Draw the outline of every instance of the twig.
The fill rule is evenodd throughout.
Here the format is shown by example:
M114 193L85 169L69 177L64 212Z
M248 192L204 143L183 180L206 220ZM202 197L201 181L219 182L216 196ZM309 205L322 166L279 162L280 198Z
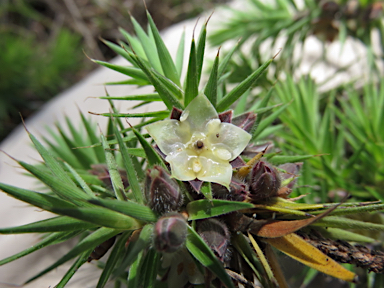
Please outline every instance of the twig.
M376 251L362 245L352 245L345 241L339 240L335 240L327 239L323 237L316 231L312 230L310 234L298 233L303 239L336 261L343 263L347 263L356 265L357 267L361 267L371 272L384 274L384 252L380 251Z
M83 36L85 40L87 46L92 50L95 57L101 60L105 60L103 55L98 47L97 43L93 37L92 33L84 23L82 16L80 11L73 0L64 0L64 2L66 6L73 18L76 26L78 30Z

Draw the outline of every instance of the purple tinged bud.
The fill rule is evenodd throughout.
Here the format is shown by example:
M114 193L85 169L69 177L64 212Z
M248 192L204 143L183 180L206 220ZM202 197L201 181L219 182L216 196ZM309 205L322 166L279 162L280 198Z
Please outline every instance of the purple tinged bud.
M173 179L170 176L162 167L158 166L154 166L152 169L148 169L146 174L145 193L148 204L154 211L161 215L173 211L178 211L183 203L183 196L180 191L178 183Z
M258 153L265 151L264 153L266 153L272 149L274 145L270 142L266 142L268 143L260 144L262 145L248 144L247 146L241 154L241 155L246 157L251 158L255 157Z
M275 167L270 164L263 161L260 161L256 163L251 172L251 175L249 179L250 183L250 192L249 197L253 202L270 198L276 196L281 184L281 180L278 172Z
M187 236L187 225L186 220L181 214L175 213L161 217L156 223L154 229L154 246L157 251L167 253L171 253L175 252L184 246L185 241Z
M214 198L241 202L246 200L249 193L247 187L247 185L241 182L236 181L232 179L231 183L230 184L230 190L229 190L225 187L221 185L216 183L212 183L212 191Z
M253 127L257 117L257 114L256 114L252 112L249 112L242 114L233 118L231 123L239 127L248 132L250 132L252 128Z
M280 177L282 181L283 181L290 178L294 178L287 186L287 188L292 189L295 184L296 184L298 175L301 168L303 164L304 163L301 162L297 163L288 163L280 165L277 167L279 168L286 171L287 173L280 172Z
M174 107L173 108L171 112L170 119L180 120L180 118L183 112L182 110Z
M197 228L197 232L219 259L223 262L228 260L229 254L228 246L230 242L230 234L226 225L222 222L216 219L210 218L211 219L206 219L196 222Z
M112 184L109 173L107 164L94 164L92 165L91 166L91 170L87 171L90 173L97 176L104 184L108 189L112 189ZM129 187L129 183L127 177L126 171L122 169L119 168L118 171L120 175L125 189Z
M228 110L228 111L223 112L219 114L218 115L219 118L222 123L224 122L225 123L232 123L233 110L232 112L232 110Z

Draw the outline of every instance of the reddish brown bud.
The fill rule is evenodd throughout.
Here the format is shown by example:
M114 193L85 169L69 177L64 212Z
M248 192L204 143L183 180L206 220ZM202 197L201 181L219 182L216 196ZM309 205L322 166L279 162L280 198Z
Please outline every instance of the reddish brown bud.
M235 201L239 201L241 202L247 199L247 195L250 194L248 193L246 184L242 183L243 182L238 182L232 179L231 183L230 184L230 190L229 190L225 187L221 185L216 183L212 183L212 191L214 198L219 199L230 200Z
M250 189L250 193L249 197L251 198L253 202L265 199L276 196L279 188L280 188L281 182L278 172L275 167L263 161L259 161L253 168L249 179Z
M248 132L250 132L256 120L257 114L256 114L252 112L248 112L237 116L232 119L232 124L233 124L239 127Z
M281 172L280 175L281 180L283 181L290 178L295 178L286 186L291 190L297 181L297 179L299 171L303 164L302 162L298 163L289 163L283 164L277 167L285 171L286 173Z
M112 189L112 185L107 165L105 164L94 164L92 165L91 166L91 170L89 170L89 174L90 173L97 176L104 184L107 188ZM129 187L129 185L126 172L125 170L119 168L118 171L120 175L125 189Z
M223 262L228 260L229 255L228 249L227 249L230 242L230 235L227 226L219 220L210 218L212 219L208 219L202 220L197 222L197 232L201 237L207 244L219 259Z
M170 214L166 216L161 217L156 223L154 229L154 247L160 252L171 253L175 252L183 246L185 242L187 234L187 226L186 219L180 214L176 213L174 214Z
M150 207L155 211L160 214L162 214L173 211L177 211L181 206L183 202L183 196L180 191L178 183L174 179L170 178L170 176L162 167L158 166L154 166L152 169L148 169L146 176L145 193L149 207Z
M116 236L113 236L113 237L105 241L99 245L94 248L94 249L88 258L87 261L90 262L93 260L98 260L105 255L115 242L116 238Z
M228 110L228 111L223 112L219 114L218 115L219 118L221 122L229 123L233 123L232 122L233 111L232 110Z

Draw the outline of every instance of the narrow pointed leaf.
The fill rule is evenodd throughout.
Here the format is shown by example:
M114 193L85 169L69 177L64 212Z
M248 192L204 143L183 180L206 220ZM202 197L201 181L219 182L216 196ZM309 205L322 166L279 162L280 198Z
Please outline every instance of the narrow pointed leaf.
M188 250L202 265L206 267L210 270L229 288L234 288L233 283L228 275L225 270L222 264L207 245L204 241L192 228L188 226L188 234L186 242L186 246Z
M276 120L279 115L289 106L289 103L286 104L282 106L270 115L264 119L260 123L255 130L252 135L251 141L254 141L260 135L262 131L272 124L272 122Z
M59 159L66 159L67 162L73 167L81 169L83 168L81 164L78 160L73 154L71 148L70 150L65 143L63 144L59 139L55 139L58 137L52 133L50 133L55 140L55 144L50 141L45 137L43 137L44 141L49 147L50 150L52 154Z
M217 112L221 112L227 109L240 97L251 87L252 87L257 80L261 75L268 67L273 60L273 58L265 63L250 75L243 81L239 84L226 95L221 99L217 106Z
M94 204L92 208L74 208L70 209L66 208L53 208L52 212L62 215L71 217L91 223L99 226L103 226L116 229L127 230L134 230L139 228L143 225L139 221L133 218L123 214L101 207L95 207Z
M202 29L200 32L197 45L196 53L197 73L197 83L199 84L200 82L203 64L205 49L207 33L207 25L209 20L204 24Z
M356 220L348 218L333 216L328 216L313 225L320 226L337 228L341 228L356 229L364 229L373 230L384 231L384 225L382 224L373 223Z
M112 50L116 53L121 56L127 60L131 63L133 62L132 58L131 57L123 47L122 49L122 47L104 39L100 40ZM104 62L102 63L106 63L108 62ZM99 63L99 64L103 65L100 63Z
M67 126L69 130L69 134L72 138L74 143L75 143L82 146L89 144L88 142L88 138L86 137L84 137L84 131L81 129L84 127L75 128L73 124L68 116L65 116L65 121ZM86 151L90 151L92 150L88 150ZM93 153L88 153L91 154Z
M68 217L64 216L59 216L19 226L14 227L0 228L0 234L7 234L30 233L37 233L52 232L69 231L85 229L90 229L96 227L96 225Z
M49 235L39 242L28 248L16 254L1 260L0 261L0 266L11 262L41 249L45 247L65 241L79 234L79 231L74 231L72 232L56 232Z
M125 246L128 240L131 235L131 231L129 231L122 234L114 245L110 255L106 263L102 273L98 281L96 288L103 288L107 282L116 264L121 257L125 248Z
M82 240L74 247L62 257L41 272L26 281L25 285L26 284L44 275L54 269L84 252L90 250L90 248L95 247L114 236L121 232L118 230L107 228L102 227L91 234Z
M101 135L101 140L103 148L105 152L106 161L108 168L108 173L109 173L113 189L115 193L117 199L121 201L125 201L127 199L125 193L124 187L117 165L115 158L104 136L105 135Z
M252 249L248 240L243 233L234 233L231 238L231 243L234 247L248 264L260 282L264 282L265 277L262 277L261 274L262 268L263 270L262 265L256 255L254 249Z
M26 163L21 161L17 161L20 165L52 189L58 196L79 206L90 206L90 204L79 200L82 199L87 199L90 197L86 193L79 188L68 183L42 169Z
M327 207L326 204L314 204L300 203L294 202L280 197L276 197L267 202L269 206L270 205L271 205L282 208L286 208L294 210L312 210L321 209ZM315 214L316 212L317 211L312 211L309 213ZM337 203L332 205L330 206L332 207L338 204ZM317 213L319 214L323 212L324 212L324 210ZM337 210L335 210L331 213L333 213Z
M175 63L179 78L180 79L183 67L184 59L185 40L185 30L184 30L180 39L179 45L177 51Z
M279 238L275 238L265 239L265 241L284 253L307 266L334 277L345 281L352 282L356 282L356 275L342 266L313 246L305 241L299 236L293 233L284 236Z
M11 196L15 198L28 203L32 205L43 209L47 211L53 212L53 209L57 207L66 208L76 208L76 205L68 201L63 200L59 198L50 196L49 195L33 191L12 186L0 183L0 189L2 190Z
M167 170L167 168L164 163L160 156L154 149L146 140L136 129L132 128L133 131L135 135L139 141L145 152L148 162L150 166L156 165L160 165L161 166L165 169Z
M169 116L169 111L165 110L166 111L155 111L151 112L135 113L101 113L97 115L99 115L109 117L123 117L128 118L155 117L163 117L165 118Z
M266 245L265 250L265 256L268 261L269 264L275 277L278 284L279 284L279 288L289 288L289 286L285 277L282 271L281 267L277 258L270 245Z
M198 200L188 203L187 207L187 211L189 216L189 220L195 220L208 218L217 216L229 213L235 211L245 209L250 209L254 207L254 205L250 203L225 200L211 199L213 200L201 199L203 200Z
M271 267L259 245L258 244L252 236L252 235L248 233L248 236L253 247L261 263L265 273L267 275L269 282L275 282L275 277Z
M218 77L219 57L219 50L218 52L214 62L208 81L205 88L204 93L210 101L214 107L216 107L217 101L217 95Z
M90 253L91 253L93 249L90 249L90 250L83 252L73 264L60 281L55 287L56 288L64 288L68 282L81 266L86 263Z
M260 222L256 220L249 226L249 231L254 234L260 237L270 238L274 238L283 236L294 232L315 222L320 220L329 214L337 208L337 206L333 206L335 207L330 208L321 214L311 218L300 220L285 221L279 220L267 220L266 223Z
M128 287L133 288L139 288L141 287L140 282L140 275L143 259L144 251L142 250L135 256L137 256L133 261L129 268L128 281Z
M134 166L132 157L129 153L127 148L121 136L121 135L116 126L116 123L114 123L114 128L115 136L118 142L120 150L123 160L125 170L127 174L128 182L135 198L137 203L142 204L143 202L143 193L142 193L137 173Z
M30 133L28 131L28 134L34 145L36 149L42 157L44 159L45 163L50 170L51 170L53 174L65 181L69 184L73 186L76 186L70 178L66 173L63 168L60 164L52 155L49 151L45 149L43 145Z
M137 101L135 100L142 101L151 101L149 102L157 101L161 101L161 98L158 93L150 93L148 94L136 95L118 96L107 96L97 97L100 99L116 100L133 101Z
M213 196L212 195L211 183L209 182L204 182L200 190L203 195L204 195L206 199L211 200L212 200Z
M170 93L178 99L183 99L184 95L184 91L172 81L166 77L162 75L156 71L153 71L155 76L156 76L161 83L167 88Z
M159 267L160 263L161 254L159 254L153 247L148 250L148 251L146 255L142 264L142 267L145 267L145 269L142 269L140 274L139 275L141 279L140 283L143 283L141 287L146 287L151 288L155 286L155 282Z
M232 57L233 53L235 52L239 45L239 42L237 42L234 46L228 53L221 62L218 68L218 75L219 77L223 76L224 73L229 62Z
M157 221L158 216L149 207L129 200L125 201L121 201L108 199L95 199L90 201L91 203L97 205L113 210L118 212L132 217L138 219L149 222L153 222Z
M339 207L331 213L332 216L339 215L344 215L360 213L369 212L380 211L384 211L384 204L367 204L363 203L356 203L355 206L351 206L351 207L345 205L346 203ZM322 212L321 211L314 211L313 214L317 214Z
M181 86L180 81L177 70L170 54L164 43L158 30L151 16L147 10L147 16L151 31L155 40L156 45L158 54L164 74L164 75L180 87Z
M122 66L113 64L106 62L95 60L91 60L94 62L98 64L128 76L133 78L136 79L146 82L148 81L148 79L146 75L141 69L129 66ZM135 60L134 58L131 59Z
M127 267L131 266L138 257L139 254L150 245L152 239L153 231L153 226L152 224L148 224L143 227L137 240L133 242L130 242L128 248L126 255L124 255L123 261L119 266L116 271L113 272L114 277L123 274Z
M320 227L315 227L314 229L318 230L324 238L328 238L337 240L341 240L350 242L354 242L363 243L363 242L372 243L376 242L377 240L370 237L346 230L346 229L335 228L329 227L324 228Z
M82 177L77 173L75 169L72 168L69 164L64 162L64 164L69 171L73 176L77 182L77 183L90 198L94 198L96 197L92 190L90 188L86 183Z
M81 164L84 169L89 169L92 164L95 164L95 158L94 160L87 151L80 149L75 149L79 146L77 144L66 135L60 127L58 127L61 136L70 149L72 149L72 152Z
M138 55L143 58L147 58L142 43L143 43L139 37L136 37L132 35L122 28L120 26L119 31L124 37L128 45L125 42L119 41L119 43L123 48L124 49L131 52L133 51Z
M159 78L154 71L152 71L148 64L144 62L141 58L135 55L133 57L137 62L139 66L145 74L151 83L159 94L167 108L170 110L174 107L181 109L183 109L182 105L181 104L169 89Z
M135 18L131 17L131 21L134 27L136 34L140 41L146 56L149 62L155 70L159 72L160 73L164 73L160 62L158 50L157 49L155 43L152 43L151 39L145 32L141 26L135 19Z
M89 137L92 144L95 144L99 142L99 138L96 134L95 132L95 128L91 126L91 125L90 121L86 119L84 115L80 111L80 114L83 125L85 128L87 132L88 137ZM96 146L98 147L93 147L93 150L96 156L99 163L105 163L105 157L104 152L101 146ZM62 158L65 159L67 158Z
M270 164L279 165L287 163L291 163L302 162L302 161L316 157L320 156L318 155L305 155L289 156L281 155L277 155L269 159Z

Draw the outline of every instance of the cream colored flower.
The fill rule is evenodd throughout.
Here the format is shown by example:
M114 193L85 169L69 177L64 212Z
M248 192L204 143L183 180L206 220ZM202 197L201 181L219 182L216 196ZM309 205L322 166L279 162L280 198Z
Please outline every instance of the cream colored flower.
M171 167L172 176L181 181L188 181L196 179L209 182L214 182L229 187L232 175L232 168L229 162L233 160L244 150L250 139L251 135L242 129L232 124L221 122L215 109L205 95L200 94L188 105L181 115L180 120L170 119L163 120L146 126L147 131L152 137L160 149L166 156L165 160L170 163Z

